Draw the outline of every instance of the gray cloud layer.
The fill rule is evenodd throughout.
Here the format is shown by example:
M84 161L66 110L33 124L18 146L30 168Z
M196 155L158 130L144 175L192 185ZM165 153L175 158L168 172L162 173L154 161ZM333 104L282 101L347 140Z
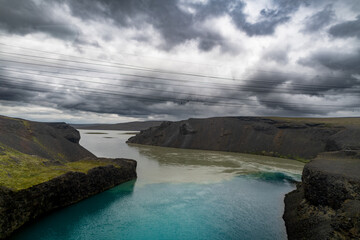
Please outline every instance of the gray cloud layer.
M343 22L335 25L330 28L329 33L335 37L345 38L346 37L355 37L360 38L360 15L358 15L356 19L357 20Z
M2 1L0 9L0 28L12 33L24 35L36 32L43 32L51 35L54 37L64 39L74 38L78 34L80 30L70 23L54 15L54 9L61 7L54 1L41 1L37 3L27 0L17 0L13 1Z
M26 34L34 32L44 32L61 39L73 39L82 32L64 20L53 15L52 10L64 6L68 6L74 16L87 20L110 20L115 22L119 26L140 28L145 24L150 24L160 31L163 37L166 41L164 48L169 49L187 40L194 39L200 39L199 49L206 51L211 50L215 45L226 46L226 41L220 34L204 29L196 27L197 24L209 18L225 15L229 15L236 26L250 36L265 35L270 35L274 33L276 27L281 24L286 22L291 18L290 14L297 10L303 1L298 0L294 1L288 0L274 0L275 8L269 9L265 8L261 10L260 17L256 23L249 23L246 19L246 15L243 11L246 4L237 0L226 1L218 0L210 0L205 3L190 3L186 6L194 9L195 13L186 12L179 7L179 1L173 0L166 0L148 1L140 0L136 1L98 0L58 0L34 2L30 0L20 0L12 1L8 0L0 10L0 26L10 32L21 34Z
M187 117L195 111L200 115L213 114L228 114L237 108L251 110L253 114L267 114L271 113L293 115L325 114L342 110L339 108L315 107L319 104L357 106L358 102L360 69L360 46L351 46L344 50L321 45L320 33L328 37L332 41L343 39L360 38L360 15L353 19L339 20L337 12L341 6L346 9L346 2L336 1L319 3L297 0L273 0L269 6L263 6L251 22L246 11L248 2L236 0L225 1L215 0L204 1L156 0L151 1L143 0L60 0L44 1L22 0L5 0L0 9L0 28L8 37L12 34L23 36L34 33L42 33L65 43L70 42L74 45L84 46L93 42L77 24L72 22L74 18L90 26L94 23L114 26L120 32L98 32L105 43L111 43L113 39L121 38L121 31L134 28L136 33L131 38L142 44L147 44L159 51L170 53L177 47L191 40L197 40L197 50L206 54L218 47L220 52L218 56L238 56L241 49L253 50L245 44L255 47L254 43L266 39L270 42L280 35L276 30L287 24L295 24L292 20L301 9L308 9L310 13L301 20L302 26L292 26L298 32L319 42L319 47L304 55L292 51L297 43L286 40L263 49L259 54L259 59L251 66L262 70L246 72L246 81L226 86L221 79L210 79L217 84L213 89L211 84L201 84L202 78L185 77L198 85L194 87L180 81L180 86L161 84L155 80L144 82L135 77L120 77L114 82L117 86L87 83L85 80L101 79L102 74L94 74L82 78L85 82L81 83L60 79L35 75L19 75L27 81L13 80L18 75L0 68L0 75L7 76L1 79L0 100L19 102L58 107L65 109L102 113L113 113L129 116L171 116L177 118ZM241 42L232 42L214 26L203 27L205 21L228 16L236 31L243 34ZM162 37L156 44L151 42L151 35L141 32L149 26ZM144 72L140 73L149 79L182 77L157 73ZM57 77L64 73L85 75L87 71L70 71L59 68ZM342 94L354 94L345 101L340 101ZM282 73L290 66L296 66L294 72ZM32 67L38 71L50 69L45 67ZM18 64L17 67L31 67L24 64ZM42 81L59 83L49 85ZM90 67L106 71L98 66ZM319 101L312 106L313 99ZM244 64L251 57L244 58ZM64 62L56 62L61 67ZM134 81L121 81L126 78ZM307 70L311 74L302 74ZM106 79L102 79L106 83L110 83ZM202 74L208 74L205 69ZM78 65L66 63L70 66Z
M305 25L304 32L312 33L319 30L328 25L334 20L336 16L332 6L333 5L329 4L322 10L311 16L306 19L306 23Z

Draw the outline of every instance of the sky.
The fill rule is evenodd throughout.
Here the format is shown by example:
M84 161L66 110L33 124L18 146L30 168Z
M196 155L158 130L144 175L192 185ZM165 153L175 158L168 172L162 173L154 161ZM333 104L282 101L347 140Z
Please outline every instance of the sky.
M150 120L174 120L220 116L276 116L299 117L351 117L360 115L360 0L352 0L155 0L0 0L0 114L40 121L64 121L72 123L111 123Z

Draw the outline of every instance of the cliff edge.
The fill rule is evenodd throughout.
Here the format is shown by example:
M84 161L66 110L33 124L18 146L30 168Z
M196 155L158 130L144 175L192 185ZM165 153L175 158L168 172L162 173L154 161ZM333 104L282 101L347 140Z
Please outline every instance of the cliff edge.
M79 131L64 123L42 123L0 116L0 239L8 237L14 231L26 223L54 210L74 203L122 183L136 178L136 161L128 159L112 159L98 158L84 148L79 144L80 136Z
M184 148L225 151L259 154L303 160L315 158L319 153L329 151L338 151L344 149L360 149L360 118L318 119L311 119L250 117L215 117L217 118L197 119L191 119L175 122L163 122L160 126L151 128L143 131L128 140L128 143L144 144L168 147Z
M289 239L315 239L319 240L326 239L360 239L360 151L342 151L340 152L326 153L322 154L316 159L305 165L302 177L302 183L297 184L297 189L287 194L285 198L285 207L284 218Z
M260 154L303 160L312 160L303 168L302 183L298 184L296 190L286 195L284 218L289 239L360 239L360 118L327 118L323 119L309 118L247 117L219 117L204 119L192 119L176 122L163 122L160 126L151 128L143 131L128 140L128 143L144 144L168 147L226 151Z

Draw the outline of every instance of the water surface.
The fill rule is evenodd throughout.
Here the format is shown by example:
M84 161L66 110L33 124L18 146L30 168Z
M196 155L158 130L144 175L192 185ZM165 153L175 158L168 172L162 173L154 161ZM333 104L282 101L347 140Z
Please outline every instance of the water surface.
M284 194L294 189L292 179L299 179L303 164L294 160L290 160L234 153L178 149L124 144L130 136L127 131L94 131L106 134L89 134L90 130L81 130L81 144L99 157L118 157L131 158L138 161L138 179L121 185L110 190L54 213L25 228L13 238L18 239L178 239L287 239L284 224L282 219Z

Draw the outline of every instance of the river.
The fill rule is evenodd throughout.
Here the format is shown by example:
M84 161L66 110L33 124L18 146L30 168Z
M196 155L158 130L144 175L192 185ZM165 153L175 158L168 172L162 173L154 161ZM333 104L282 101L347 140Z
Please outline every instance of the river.
M284 206L283 199L285 194L295 188L293 180L300 180L303 163L292 160L225 152L167 148L138 145L129 145L124 142L134 133L119 131L80 130L82 139L79 143L99 157L118 157L134 159L138 161L137 173L139 179L124 184L51 214L34 223L27 226L14 235L13 239L46 239L50 240L79 239L122 239L126 240L145 239L167 239L171 240L182 239L227 239L286 239L286 231L282 217Z

